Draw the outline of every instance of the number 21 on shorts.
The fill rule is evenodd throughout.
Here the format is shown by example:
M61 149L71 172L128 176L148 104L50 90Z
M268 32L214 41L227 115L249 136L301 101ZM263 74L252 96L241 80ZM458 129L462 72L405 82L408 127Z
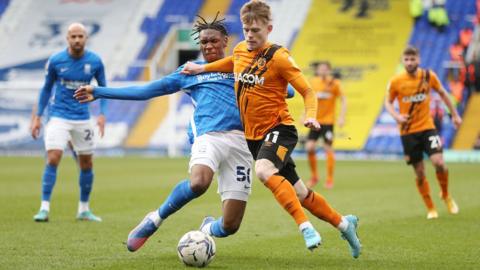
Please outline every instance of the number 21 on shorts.
M430 141L430 148L433 149L440 148L442 145L441 139L439 135L431 135L433 136L429 136L428 140Z

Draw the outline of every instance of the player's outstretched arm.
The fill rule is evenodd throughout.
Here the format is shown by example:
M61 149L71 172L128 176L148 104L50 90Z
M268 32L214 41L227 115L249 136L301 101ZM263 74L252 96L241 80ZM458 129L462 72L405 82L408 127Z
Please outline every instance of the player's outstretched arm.
M188 61L184 66L181 72L183 74L190 75L194 75L205 72L204 65L195 63L194 62Z
M128 100L146 100L155 97L166 95L177 92L182 89L183 79L185 76L177 73L173 73L162 79L140 86L133 86L113 88L111 87L96 87L89 85L81 86L75 91L74 96L80 103L90 102L98 98Z
M94 89L94 86L90 85L83 85L85 86L80 86L74 93L74 98L78 100L80 103L84 103L91 102L95 100L93 93Z
M233 56L228 56L213 62L204 65L204 71L207 72L216 72L233 73L234 71L234 67Z
M181 73L189 75L194 75L205 72L217 72L232 73L234 68L233 57L229 56L207 64L201 65L203 64L198 64L190 61L185 64L181 72Z

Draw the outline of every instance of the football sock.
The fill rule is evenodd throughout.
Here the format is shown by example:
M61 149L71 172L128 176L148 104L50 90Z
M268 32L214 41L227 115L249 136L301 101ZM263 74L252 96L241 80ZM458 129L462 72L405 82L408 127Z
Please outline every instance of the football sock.
M327 151L326 154L327 173L327 182L332 183L333 183L334 170L335 164L335 156L333 151Z
M299 230L302 231L306 228L313 228L313 224L312 226L311 222L307 221L302 223L299 226Z
M429 184L426 178L424 177L420 182L419 179L416 180L416 184L419 192L426 206L429 210L434 209L433 201L432 200L430 195L430 191Z
M160 223L161 225L162 220L159 215L158 211L154 211L150 213L148 217L149 217L150 220L154 223L156 227L159 227Z
M314 178L318 179L317 164L316 155L315 151L311 152L308 152L308 159L311 171L312 178Z
M88 202L92 188L93 181L94 175L92 171L92 169L82 169L80 172L79 182L80 190L80 201L83 202Z
M90 210L89 207L89 203L87 200L86 202L80 201L78 207L78 213L82 213Z
M165 219L169 216L177 211L181 208L186 204L198 196L198 195L194 193L190 186L190 182L187 178L177 184L171 192L167 198L159 208L158 212L161 219Z
M219 238L226 237L231 234L224 230L223 225L223 217L221 217L214 221L215 222L210 223L211 225L210 229L211 235Z
M58 167L47 164L45 167L42 180L42 201L50 201L50 199L56 180L56 176L57 168Z
M448 189L448 170L443 170L445 171L437 171L436 173L437 179L441 188L442 196L443 199L447 198L449 196Z
M337 228L342 232L343 232L347 231L349 223L349 221L343 216L341 217L341 221L338 225Z
M44 210L49 211L50 209L50 202L48 201L43 201L42 199L40 210Z
M323 196L315 192L310 190L306 198L303 200L302 205L314 215L320 219L325 221L329 223L334 227L338 227L342 220L342 216L330 206Z
M295 220L298 226L299 225L309 220L308 219L302 208L295 191L293 187L283 176L277 175L272 175L264 184L271 190L277 201Z

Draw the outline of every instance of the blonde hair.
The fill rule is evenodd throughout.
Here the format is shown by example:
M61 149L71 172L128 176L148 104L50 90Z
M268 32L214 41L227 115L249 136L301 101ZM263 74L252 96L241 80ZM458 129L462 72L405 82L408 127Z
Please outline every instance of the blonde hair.
M243 5L240 11L240 15L242 23L246 24L250 24L254 21L260 21L266 24L270 23L272 21L271 16L270 6L264 2L259 0L252 0L247 3Z

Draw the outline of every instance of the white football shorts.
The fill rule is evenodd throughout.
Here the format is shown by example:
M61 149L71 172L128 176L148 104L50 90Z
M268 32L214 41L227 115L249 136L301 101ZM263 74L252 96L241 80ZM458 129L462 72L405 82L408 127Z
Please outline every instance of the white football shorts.
M250 194L253 180L252 175L252 170L253 158L248 148L243 132L235 130L234 131L216 132L210 132L195 138L191 151L191 157L189 165L189 172L194 165L204 165L209 167L217 174L218 182L218 191L222 201L229 199L233 199L247 201Z
M52 117L48 122L45 129L45 146L46 150L64 150L69 140L71 141L75 152L81 155L88 155L92 154L95 146L95 141L93 123L89 120L71 120L54 117Z

